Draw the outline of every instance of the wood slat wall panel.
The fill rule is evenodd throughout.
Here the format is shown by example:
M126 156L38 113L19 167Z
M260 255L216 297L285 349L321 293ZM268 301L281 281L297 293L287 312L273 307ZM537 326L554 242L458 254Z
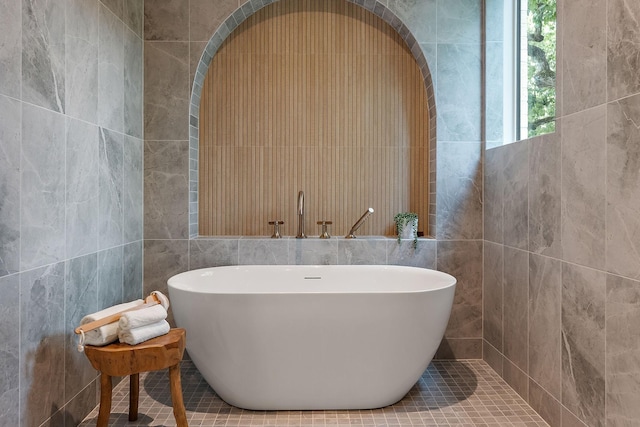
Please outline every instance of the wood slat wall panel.
M203 85L200 115L199 187L199 235L271 235L269 220L280 219L286 221L281 230L284 235L295 235L297 226L296 208L298 190L305 190L307 235L319 235L317 220L332 220L331 235L343 235L369 206L376 212L359 231L360 235L394 235L393 216L398 212L409 211L418 212L421 230L427 234L429 199L429 119L425 87L415 60L397 33L383 21L364 9L343 0L285 0L266 7L249 18L233 32L214 57Z

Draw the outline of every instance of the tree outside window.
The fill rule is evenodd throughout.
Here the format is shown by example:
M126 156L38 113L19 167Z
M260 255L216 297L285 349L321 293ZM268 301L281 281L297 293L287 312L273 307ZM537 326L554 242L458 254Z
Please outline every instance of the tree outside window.
M556 97L555 91L556 75L556 0L521 0L520 14L521 42L526 45L526 49L521 44L520 94L520 139L529 138L555 131Z

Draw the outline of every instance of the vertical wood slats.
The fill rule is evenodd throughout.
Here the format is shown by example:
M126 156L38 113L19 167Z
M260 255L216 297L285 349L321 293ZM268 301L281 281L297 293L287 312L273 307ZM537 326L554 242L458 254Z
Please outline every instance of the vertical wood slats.
M203 85L200 116L199 203L199 235L270 235L268 221L278 219L286 221L281 230L284 235L295 235L297 225L296 208L298 190L305 190L307 235L318 235L320 230L316 220L333 220L332 235L343 235L370 205L376 212L359 231L361 235L394 235L393 216L398 212L409 211L418 212L421 230L427 232L429 198L429 119L426 94L422 77L413 57L400 37L388 24L369 12L344 0L284 0L266 7L249 18L230 35L214 58Z

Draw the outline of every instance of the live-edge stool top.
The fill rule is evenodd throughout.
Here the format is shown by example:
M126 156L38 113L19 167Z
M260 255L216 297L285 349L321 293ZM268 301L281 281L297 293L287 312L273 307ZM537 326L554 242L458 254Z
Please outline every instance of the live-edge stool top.
M111 376L123 376L137 373L164 369L179 363L182 359L186 341L186 331L182 328L175 328L170 330L168 334L152 339L136 345L131 345L124 343L115 343L103 347L85 346L85 352L93 367L97 370Z

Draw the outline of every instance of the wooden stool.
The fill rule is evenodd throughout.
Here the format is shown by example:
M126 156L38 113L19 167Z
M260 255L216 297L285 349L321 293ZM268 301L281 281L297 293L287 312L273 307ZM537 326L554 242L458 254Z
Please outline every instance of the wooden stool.
M94 368L101 372L101 395L97 427L107 427L110 415L112 396L112 376L130 376L130 396L129 421L136 421L138 416L139 373L169 368L171 396L173 405L173 411L178 427L188 427L183 400L179 365L185 348L186 332L183 328L170 329L168 334L132 346L124 343L115 343L103 347L85 346L85 353Z

